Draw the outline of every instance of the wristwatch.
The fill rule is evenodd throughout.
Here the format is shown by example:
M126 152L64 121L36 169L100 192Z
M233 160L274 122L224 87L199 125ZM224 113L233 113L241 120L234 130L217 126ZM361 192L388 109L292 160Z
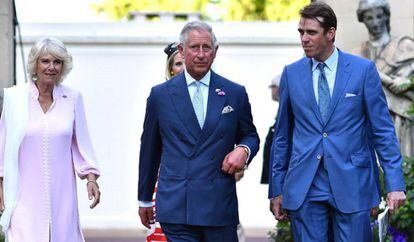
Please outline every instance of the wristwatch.
M249 149L248 148L244 146L239 146L243 148L247 156L248 158L249 156ZM246 170L248 167L248 159L246 159L245 164L243 168L243 170Z

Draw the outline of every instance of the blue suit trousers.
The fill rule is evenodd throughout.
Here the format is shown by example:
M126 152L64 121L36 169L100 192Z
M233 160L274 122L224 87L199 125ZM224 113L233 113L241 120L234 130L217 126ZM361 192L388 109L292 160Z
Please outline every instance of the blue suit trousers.
M331 195L322 199L318 198L306 198L304 202L298 210L289 210L291 217L291 226L294 239L295 242L323 242L327 241L344 242L372 242L372 232L370 224L370 210L351 213L343 213L337 209L334 201Z

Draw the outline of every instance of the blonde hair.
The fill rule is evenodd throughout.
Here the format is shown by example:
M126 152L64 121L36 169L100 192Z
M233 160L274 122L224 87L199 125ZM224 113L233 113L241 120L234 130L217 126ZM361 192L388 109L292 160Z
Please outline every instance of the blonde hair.
M41 56L49 54L62 61L62 71L60 79L58 80L56 84L61 83L65 78L67 74L71 71L73 67L72 56L68 52L66 48L62 42L58 39L49 37L39 39L36 43L31 49L28 56L27 72L29 76L30 80L34 81L37 79L37 75L36 71L37 67L37 61Z
M174 62L175 55L176 56L179 52L178 50L176 51L167 58L166 63L166 67L165 72L166 80L172 79L171 78L175 75L177 74L174 74L173 76L172 70Z

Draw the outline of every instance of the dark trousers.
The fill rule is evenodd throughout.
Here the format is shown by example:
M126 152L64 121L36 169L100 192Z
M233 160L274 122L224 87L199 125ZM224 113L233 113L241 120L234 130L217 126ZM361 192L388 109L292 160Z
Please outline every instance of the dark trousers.
M160 223L163 231L167 238L167 242L238 242L237 231L237 225L231 226L219 226L215 227L205 226L199 226L180 224Z

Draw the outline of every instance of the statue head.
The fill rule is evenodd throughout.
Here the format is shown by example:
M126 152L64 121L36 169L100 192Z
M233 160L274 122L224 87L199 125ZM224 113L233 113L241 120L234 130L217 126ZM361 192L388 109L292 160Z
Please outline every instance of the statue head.
M386 30L389 34L390 30L390 6L387 0L359 0L359 6L357 10L357 16L359 22L363 22L366 26L370 34L376 37L375 35L379 35L382 31Z

